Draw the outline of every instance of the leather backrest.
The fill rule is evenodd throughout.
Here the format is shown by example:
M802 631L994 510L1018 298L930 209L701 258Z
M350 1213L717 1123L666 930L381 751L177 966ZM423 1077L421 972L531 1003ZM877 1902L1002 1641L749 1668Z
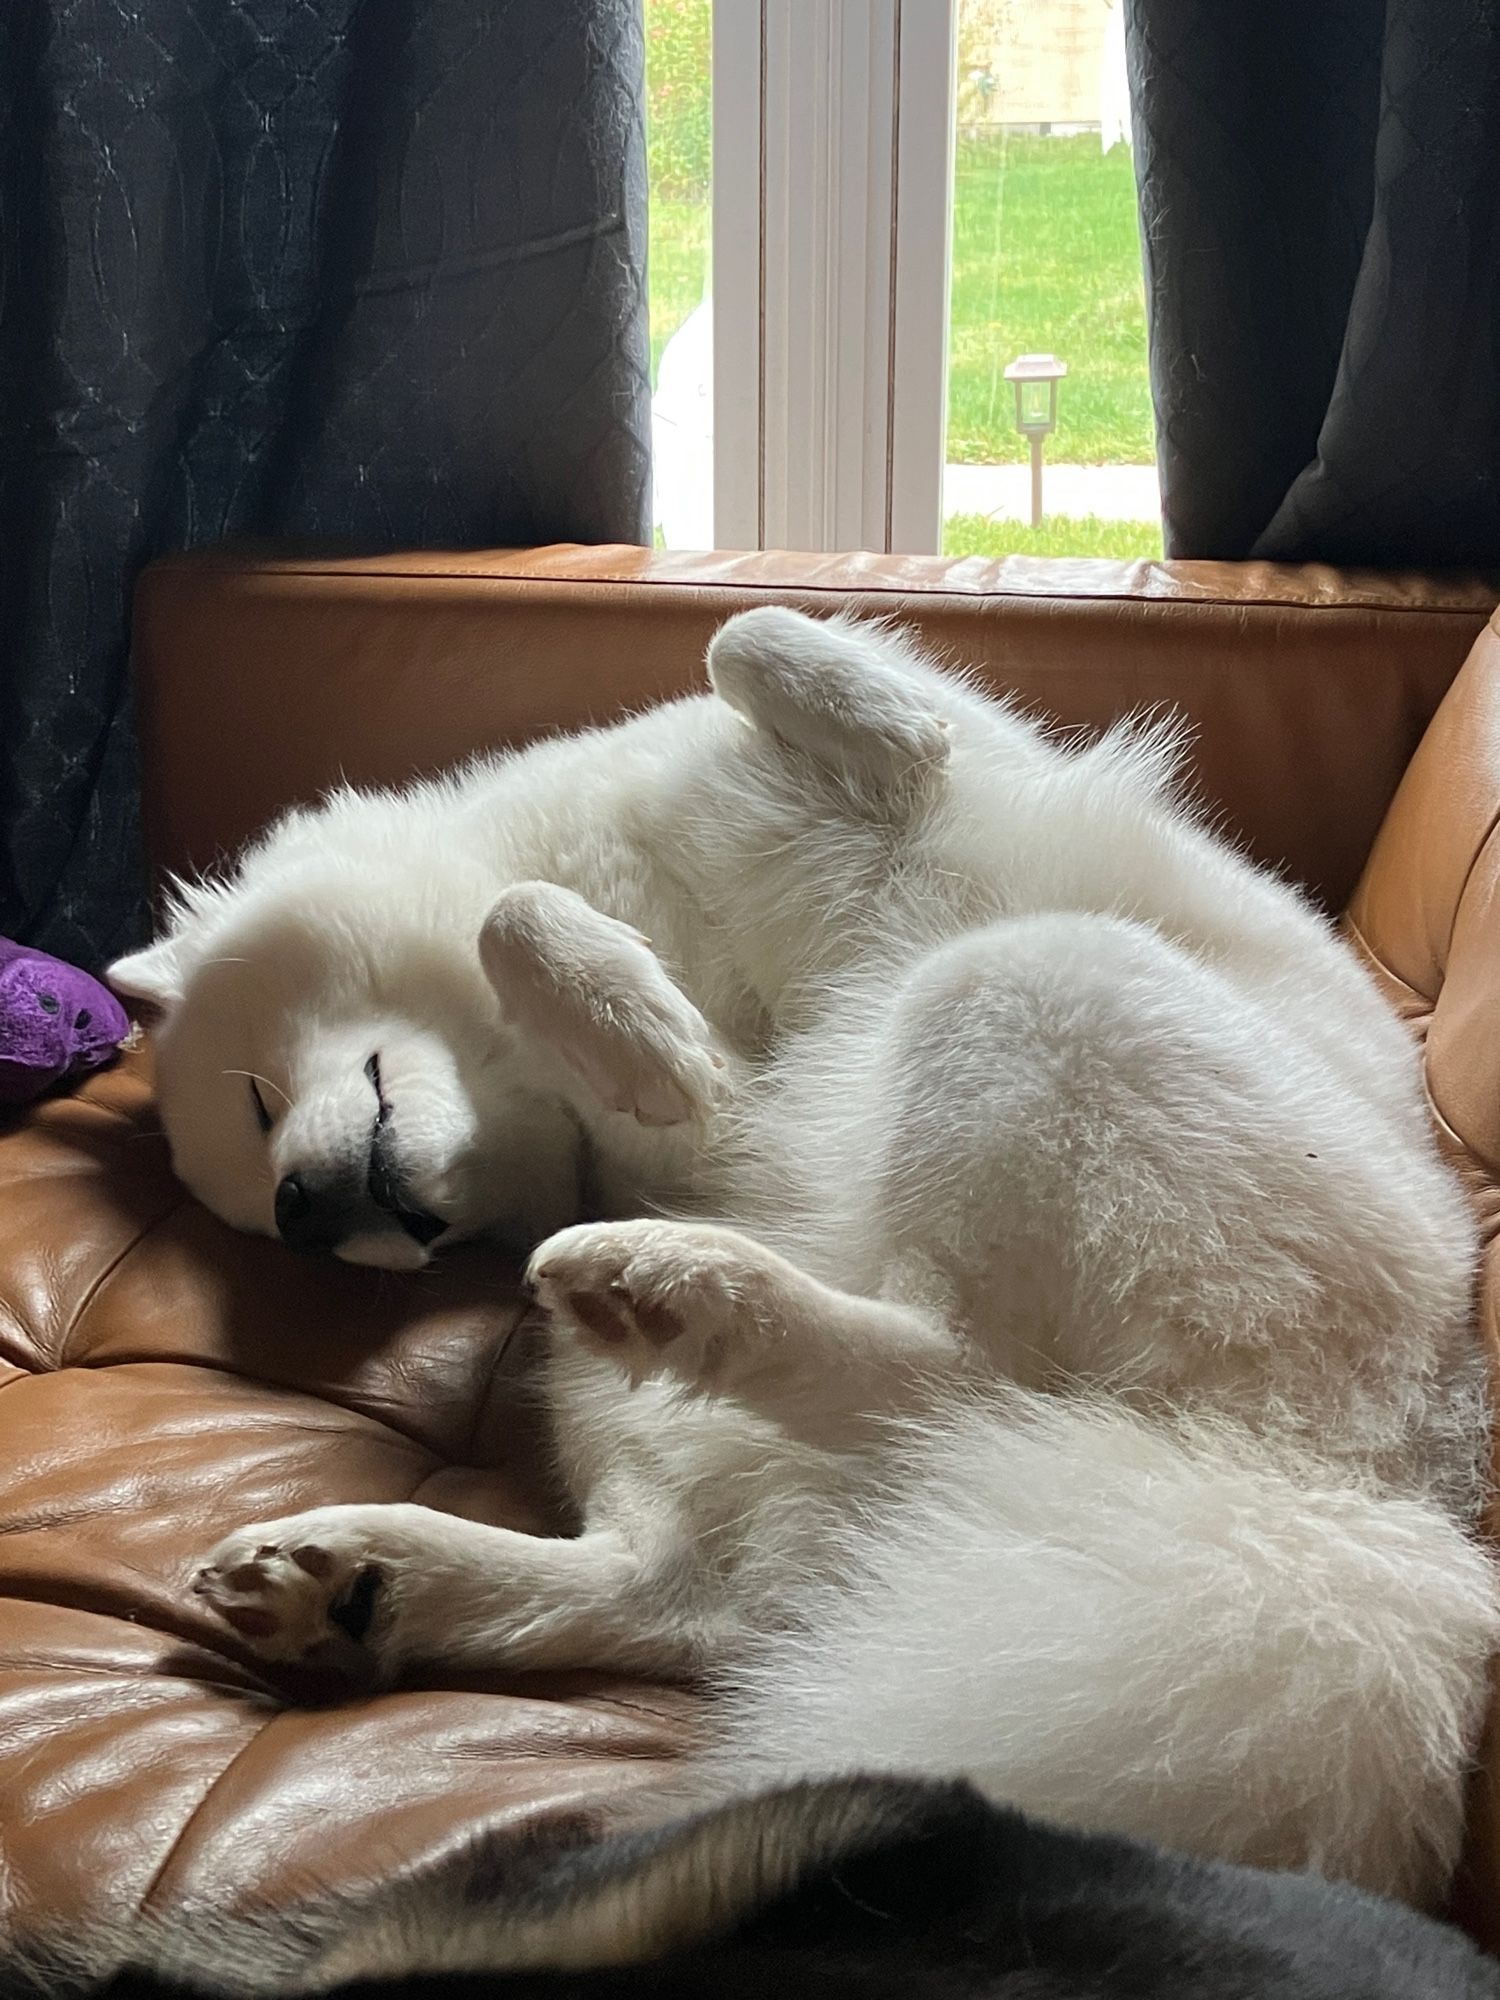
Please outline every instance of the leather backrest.
M449 765L484 748L580 724L701 684L703 651L718 621L770 594L803 607L898 616L991 683L1065 724L1101 724L1128 710L1165 705L1182 711L1197 730L1196 773L1205 796L1254 853L1309 885L1332 908L1342 908L1410 755L1497 596L1484 583L1338 573L1317 567L791 555L662 555L635 548L558 548L533 551L321 560L214 552L162 562L146 572L137 596L135 669L145 767L148 840L160 869L193 870L231 852L277 811L338 781L391 782Z

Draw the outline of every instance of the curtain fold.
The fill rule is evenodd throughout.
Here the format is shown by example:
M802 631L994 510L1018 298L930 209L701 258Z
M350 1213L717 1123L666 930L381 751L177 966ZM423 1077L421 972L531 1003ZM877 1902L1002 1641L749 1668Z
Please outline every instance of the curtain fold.
M319 538L372 548L647 538L649 531L649 361L646 310L642 38L638 0L132 0L19 0L0 14L0 930L93 966L142 938L147 922L127 673L129 589L151 555L243 533Z
M1500 0L1126 0L1126 19L1167 554L1177 556L1329 561L1350 564L1500 567Z

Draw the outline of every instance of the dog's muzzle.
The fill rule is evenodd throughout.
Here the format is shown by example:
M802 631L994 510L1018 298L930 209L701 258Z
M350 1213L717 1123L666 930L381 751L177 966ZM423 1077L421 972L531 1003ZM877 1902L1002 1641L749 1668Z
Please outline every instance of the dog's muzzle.
M282 1177L275 1192L274 1217L277 1233L290 1248L307 1253L333 1252L356 1235L378 1234L393 1223L424 1249L444 1233L448 1223L414 1201L398 1165L390 1124L391 1108L381 1088L379 1058L374 1056L365 1069L376 1095L377 1108L365 1161L337 1167L297 1170Z

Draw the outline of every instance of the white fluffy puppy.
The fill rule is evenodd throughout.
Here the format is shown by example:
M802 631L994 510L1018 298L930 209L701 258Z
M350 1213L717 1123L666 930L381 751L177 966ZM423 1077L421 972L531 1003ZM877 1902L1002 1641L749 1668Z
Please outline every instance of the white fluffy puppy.
M1435 1893L1457 1854L1464 1782L1500 1621L1491 1566L1466 1534L1480 1501L1484 1402L1468 1318L1474 1235L1460 1194L1433 1151L1415 1052L1356 964L1299 897L1210 838L1173 799L1164 738L1126 731L1068 750L877 630L762 609L722 628L704 696L394 795L342 795L272 831L228 883L184 891L169 938L115 970L118 984L166 1005L158 1046L163 1108L179 1172L228 1220L368 1262L418 1262L445 1237L500 1227L530 1238L574 1217L693 1205L699 1220L585 1221L541 1243L530 1272L552 1326L543 1365L560 1461L585 1525L576 1539L544 1541L409 1506L334 1507L243 1530L212 1554L197 1588L272 1658L357 1641L383 1674L432 1656L472 1666L606 1664L720 1676L722 1732L705 1784L873 1766L956 1772L1031 1810L1244 1860L1310 1865L1407 1896Z

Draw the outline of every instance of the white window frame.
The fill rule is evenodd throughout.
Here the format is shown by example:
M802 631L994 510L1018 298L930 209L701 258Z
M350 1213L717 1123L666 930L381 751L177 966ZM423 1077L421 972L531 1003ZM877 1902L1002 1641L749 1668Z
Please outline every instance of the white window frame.
M719 547L934 552L940 547L946 414L956 0L714 0L713 101L714 541Z

